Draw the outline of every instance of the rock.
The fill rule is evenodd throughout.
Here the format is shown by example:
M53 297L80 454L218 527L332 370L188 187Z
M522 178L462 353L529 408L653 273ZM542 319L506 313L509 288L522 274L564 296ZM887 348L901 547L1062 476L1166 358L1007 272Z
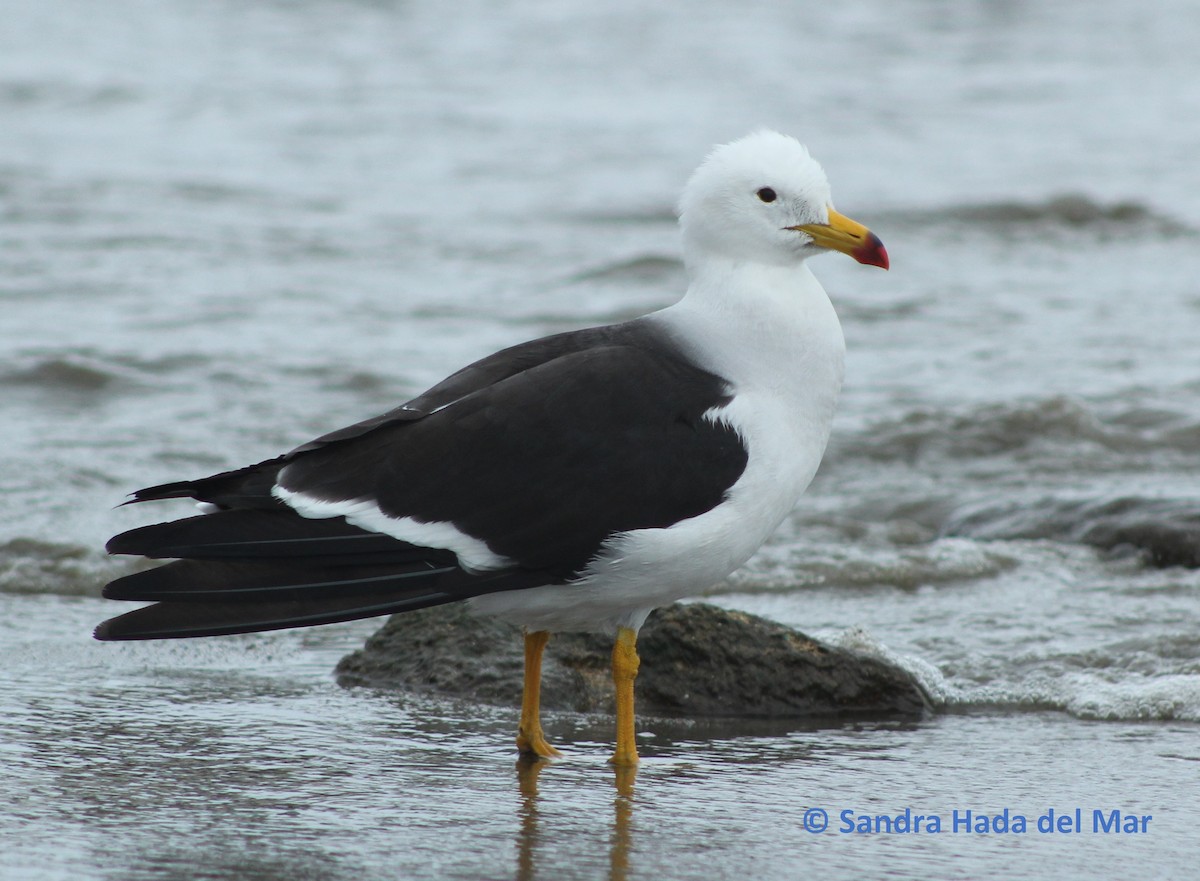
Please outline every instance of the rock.
M945 534L985 539L1044 539L1078 542L1114 553L1134 551L1150 566L1200 568L1200 505L1193 499L1118 497L1093 500L1044 500L1036 504L1007 503L1003 505L990 505L959 512L948 521L943 530Z
M1130 499L1121 498L1096 507L1091 516L1077 532L1083 542L1105 550L1114 551L1131 548L1139 552L1147 564L1161 568L1177 566L1200 569L1200 506L1195 501Z
M637 683L638 713L647 716L791 718L921 717L931 709L928 699L911 674L876 658L824 645L794 630L755 616L702 604L682 604L653 612L639 635L638 649L642 662ZM518 707L522 689L523 653L520 629L491 618L472 616L461 603L392 616L362 649L343 658L336 669L340 684L429 691ZM599 634L555 634L547 648L543 670L542 703L544 709L611 712L613 693L610 675L611 640Z

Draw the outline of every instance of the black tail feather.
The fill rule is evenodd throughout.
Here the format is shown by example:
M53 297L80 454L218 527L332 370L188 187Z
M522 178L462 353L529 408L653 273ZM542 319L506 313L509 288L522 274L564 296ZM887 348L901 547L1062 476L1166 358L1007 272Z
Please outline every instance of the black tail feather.
M103 596L109 599L131 601L237 602L275 600L286 598L324 599L378 593L387 589L401 593L414 589L427 590L435 588L440 578L463 573L456 565L438 567L422 562L399 568L395 566L318 566L284 563L254 563L181 560L114 580L104 587Z
M102 641L210 636L316 625L418 609L488 593L536 586L556 580L545 572L525 570L474 573L461 569L453 552L421 547L350 525L343 518L307 519L284 507L276 509L229 510L138 528L114 537L107 546L110 553L139 555L156 559L175 558L173 562L116 579L104 587L105 598L156 603L109 620L97 627L94 636Z
M387 592L338 598L329 597L319 600L292 600L250 603L160 602L102 622L94 631L94 638L104 641L140 640L213 636L320 625L418 609L453 601L456 597L435 591L407 595Z
M142 527L115 536L106 546L109 553L145 556L154 559L231 560L279 560L302 557L309 564L347 560L355 564L395 564L430 562L439 565L453 565L456 557L450 552L418 547L382 534L370 532L348 524L343 518L305 519L286 509L276 510L238 510L224 511Z
M154 596L164 600L101 623L93 632L96 639L105 641L200 637L320 625L413 610L457 601L484 594L547 584L546 573L519 571L474 575L457 568L345 579L340 583L324 582L290 585L286 588L234 588L227 590L214 586L209 592L190 595L201 599L183 599L187 591L167 592L139 591L144 599ZM183 561L138 574L152 576L174 566L209 568L229 565ZM136 576L110 583L108 590Z
M461 568L453 551L421 547L348 524L343 518L304 518L270 495L284 458L194 481L165 484L137 491L132 501L191 498L219 505L223 511L132 529L109 540L108 552L175 561L114 580L102 591L105 598L155 603L101 623L93 633L99 640L131 640L209 636L318 625L413 610L495 592L532 587L557 581L550 573L523 569L474 574Z
M193 481L180 481L144 488L135 492L125 504L181 498L190 498L226 507L269 509L283 508L283 504L271 494L279 471L287 462L287 457L278 457L251 466L221 473Z

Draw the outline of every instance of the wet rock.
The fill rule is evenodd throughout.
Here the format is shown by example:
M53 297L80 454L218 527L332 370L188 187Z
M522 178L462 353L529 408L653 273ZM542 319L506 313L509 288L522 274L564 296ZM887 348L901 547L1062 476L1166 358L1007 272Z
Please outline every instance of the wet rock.
M1105 504L1092 511L1089 520L1080 531L1080 539L1085 543L1107 550L1117 551L1131 547L1141 554L1148 564L1158 567L1180 566L1200 569L1200 504L1193 502L1175 502L1164 500L1119 499Z
M1181 566L1200 569L1200 505L1194 500L1122 497L1113 499L1076 501L1048 500L1036 504L988 506L958 513L946 524L945 534L987 539L1043 539L1078 542L1116 553L1131 551L1140 554L1147 564L1158 567Z
M642 662L637 684L639 714L661 716L791 718L920 717L931 709L928 699L910 674L879 659L819 643L799 632L755 616L702 604L683 604L655 611L641 631L638 646ZM393 616L365 645L341 661L337 669L340 684L431 691L517 707L521 699L523 662L521 630L495 619L473 616L460 604ZM610 712L614 700L610 676L611 640L598 634L555 634L547 647L543 673L542 702L545 709Z

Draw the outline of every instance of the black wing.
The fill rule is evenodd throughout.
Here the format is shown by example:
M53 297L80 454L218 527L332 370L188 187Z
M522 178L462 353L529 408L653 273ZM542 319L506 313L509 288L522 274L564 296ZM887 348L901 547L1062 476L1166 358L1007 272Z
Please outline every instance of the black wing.
M605 346L563 356L504 380L417 421L389 425L342 444L315 450L291 461L278 475L282 487L322 500L374 499L386 515L449 523L524 568L545 570L564 580L580 573L610 535L632 529L667 526L716 507L744 469L747 455L734 428L706 418L704 413L729 401L725 382L668 353L629 346Z
M388 613L499 591L567 581L585 568L607 538L624 530L667 526L717 506L745 468L746 452L734 429L704 415L729 400L725 381L691 364L669 344L638 327L622 335L607 327L526 344L473 365L392 414L334 433L279 459L214 477L142 490L134 500L191 496L231 510L128 532L109 543L111 552L185 559L111 583L104 594L119 599L158 599L160 604L102 624L97 637L115 639L214 634L297 626ZM513 563L501 572L469 573L447 551L420 547L360 529L340 519L302 519L270 494L276 482L293 492L328 501L372 499L386 516L450 523Z

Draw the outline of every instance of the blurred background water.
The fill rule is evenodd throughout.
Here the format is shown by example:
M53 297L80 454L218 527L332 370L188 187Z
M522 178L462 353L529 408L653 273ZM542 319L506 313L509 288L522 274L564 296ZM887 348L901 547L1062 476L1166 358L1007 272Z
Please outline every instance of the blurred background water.
M423 2L0 2L0 657L0 876L7 878L791 878L803 873L976 878L1002 867L1026 877L1183 877L1194 869L1200 759L1200 353L1200 8L1194 3L865 0L856 4ZM886 275L829 257L814 264L840 311L850 347L846 390L827 462L808 496L766 549L710 598L900 661L921 676L939 712L918 725L695 724L644 719L644 762L631 795L605 767L610 720L557 715L547 726L572 757L533 776L513 770L514 709L338 689L330 670L375 623L179 644L95 645L89 628L116 609L97 599L101 583L130 564L103 557L107 535L171 512L113 508L130 489L264 459L329 429L389 408L472 359L536 335L629 317L674 301L683 289L672 206L687 175L711 146L766 124L804 139L829 172L839 208L879 232L894 260ZM1155 816L1146 835L810 835L802 821L808 807L877 812L1120 810Z

